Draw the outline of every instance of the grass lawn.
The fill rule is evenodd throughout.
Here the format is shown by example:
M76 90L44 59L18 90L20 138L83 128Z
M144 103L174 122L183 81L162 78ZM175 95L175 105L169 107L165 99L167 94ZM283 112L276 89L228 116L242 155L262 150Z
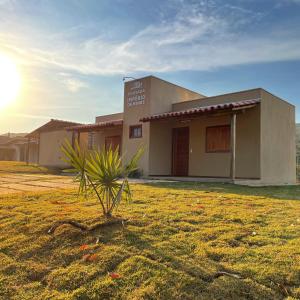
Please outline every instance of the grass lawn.
M0 299L7 299L274 299L300 299L300 199L300 187L264 188L251 188L234 186L227 184L174 183L133 185L133 203L128 205L122 203L117 214L130 219L125 227L117 225L90 233L84 233L68 225L61 226L53 235L47 235L47 230L54 221L66 218L72 218L90 225L99 222L100 206L92 199L85 200L78 198L73 190L61 192L9 195L0 197ZM241 279L225 276L215 276L218 271L240 274Z
M33 174L46 174L53 173L53 174L57 172L57 170L51 169L44 167L39 166L35 164L26 164L25 162L11 161L1 161L0 164L0 176L4 173L8 173L6 172L13 173Z
M46 233L54 221L71 218L92 226L100 221L100 206L93 197L89 199L78 198L74 190L0 195L0 299L273 299L300 299L300 186L287 187L250 188L225 184L177 183L133 184L133 204L121 204L117 214L129 220L125 226L117 225L85 233L68 225L60 226L52 236ZM8 173L52 173L47 169L22 163L0 162L1 177ZM237 274L239 278L228 276L217 276L218 272Z

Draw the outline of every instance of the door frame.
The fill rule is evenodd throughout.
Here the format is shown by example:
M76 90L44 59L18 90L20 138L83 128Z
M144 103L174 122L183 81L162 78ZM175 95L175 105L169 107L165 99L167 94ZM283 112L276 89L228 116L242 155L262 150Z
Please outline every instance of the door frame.
M172 158L171 172L172 176L185 177L187 177L189 173L189 165L190 147L190 127L188 126L184 126L182 127L176 127L172 128L172 147L171 160ZM187 157L188 155L187 164L187 174L185 175L175 175L175 163L176 159L175 150L175 131L182 128L186 128L188 133L188 148Z

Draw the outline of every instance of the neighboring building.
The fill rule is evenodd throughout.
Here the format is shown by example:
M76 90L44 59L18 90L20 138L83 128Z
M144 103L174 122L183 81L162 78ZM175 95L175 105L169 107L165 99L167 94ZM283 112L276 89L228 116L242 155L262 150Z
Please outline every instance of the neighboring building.
M126 82L124 88L124 112L116 114L96 117L96 122L92 124L62 127L63 136L72 139L78 138L82 147L89 149L96 148L118 147L126 162L140 147L145 146L145 152L140 162L140 168L145 176L149 177L172 176L193 177L226 181L231 180L238 183L253 184L294 184L296 180L295 125L295 107L279 98L260 88L210 97L194 92L179 86L152 76ZM60 161L57 145L62 141L61 133L52 131L51 138L40 139L40 149L46 147L47 159L38 160L42 165Z
M0 136L0 161L21 161L33 163L37 163L36 149L37 149L37 140L32 140L29 142L27 138L25 138L23 134L9 134Z
M38 145L36 153L37 159L37 163L44 166L62 168L68 166L62 159L61 146L67 139L71 144L75 138L73 133L65 130L65 128L71 126L78 125L79 123L72 122L60 120L51 119L50 121L27 135L26 137L29 141L36 140ZM28 155L32 155L30 150Z

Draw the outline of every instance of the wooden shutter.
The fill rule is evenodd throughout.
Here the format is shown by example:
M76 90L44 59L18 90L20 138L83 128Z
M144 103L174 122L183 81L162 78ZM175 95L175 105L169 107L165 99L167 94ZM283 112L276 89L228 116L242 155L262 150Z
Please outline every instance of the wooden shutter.
M230 125L224 125L220 126L206 127L206 152L210 153L219 152L229 152L230 150Z

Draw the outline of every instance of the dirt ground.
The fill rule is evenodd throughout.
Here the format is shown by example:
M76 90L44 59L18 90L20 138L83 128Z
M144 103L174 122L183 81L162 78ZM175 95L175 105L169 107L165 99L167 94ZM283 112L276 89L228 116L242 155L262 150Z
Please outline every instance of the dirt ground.
M53 189L53 190L70 188L75 187L72 177L66 176L61 176L45 174L30 174L2 173L0 177L0 194L4 194L20 192L48 191Z

